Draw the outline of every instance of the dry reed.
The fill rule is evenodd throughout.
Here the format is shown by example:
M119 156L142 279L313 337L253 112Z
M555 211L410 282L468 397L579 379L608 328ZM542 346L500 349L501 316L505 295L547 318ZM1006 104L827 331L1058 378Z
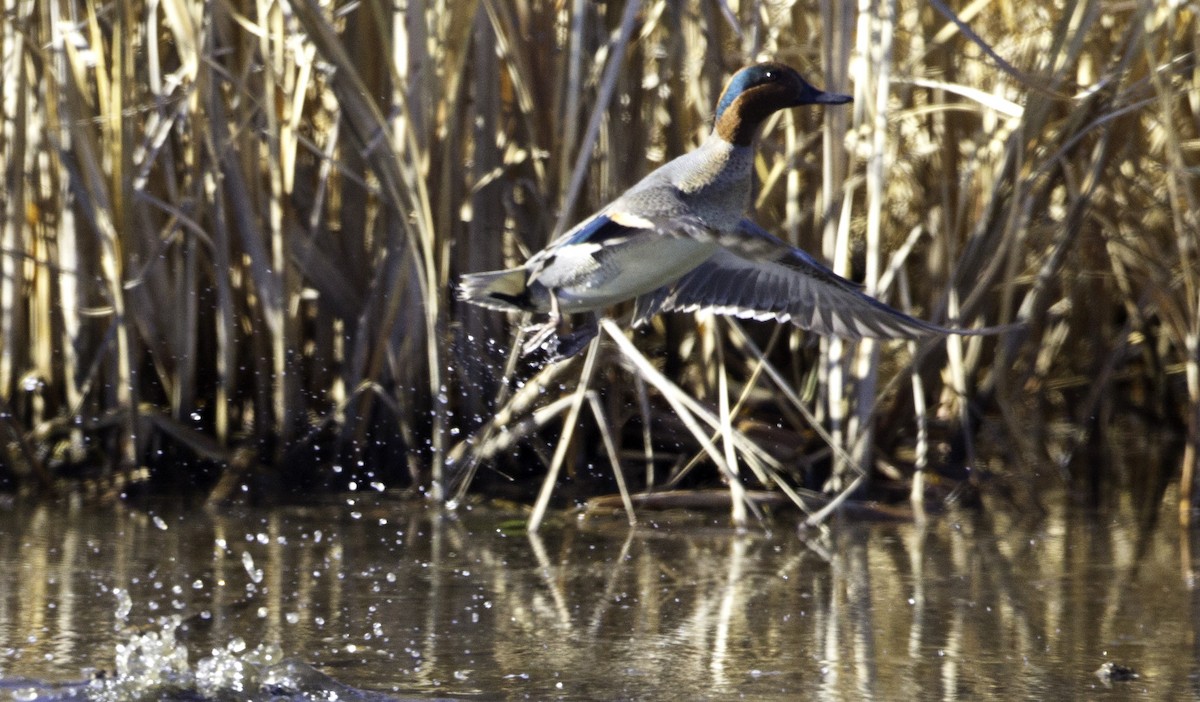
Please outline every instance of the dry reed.
M734 489L735 520L747 519L740 485L845 490L879 475L909 483L921 502L926 468L979 467L974 442L989 435L1020 485L1023 467L1056 463L1081 478L1121 417L1186 436L1182 514L1190 515L1200 434L1200 282L1196 259L1200 206L1200 28L1194 3L1077 1L1053 8L1008 2L968 4L822 1L819 5L630 2L274 2L12 0L0 22L3 97L0 155L8 195L0 206L0 411L2 475L9 485L48 487L82 475L113 491L150 477L229 495L241 484L362 489L409 485L440 499L467 487L484 461L487 490L531 496L547 465L566 468L573 495L609 487L613 470L635 489L726 480ZM929 345L819 343L799 332L677 316L660 319L630 347L605 342L588 356L588 373L507 363L514 319L450 302L457 274L513 264L662 162L703 139L721 83L735 67L768 56L796 65L820 84L856 95L852 109L782 113L766 127L760 151L756 219L915 315L965 325L1024 322L1018 333ZM689 470L700 456L723 469L701 475ZM549 427L545 406L566 414L565 428ZM564 480L547 480L538 509Z

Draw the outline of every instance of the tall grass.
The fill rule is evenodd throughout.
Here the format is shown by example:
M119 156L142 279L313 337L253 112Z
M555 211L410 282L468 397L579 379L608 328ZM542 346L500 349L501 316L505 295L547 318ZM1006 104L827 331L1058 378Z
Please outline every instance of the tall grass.
M0 153L8 195L0 205L0 386L3 474L9 485L50 487L69 477L114 493L151 479L197 487L222 500L245 486L356 489L413 486L440 500L468 487L529 497L552 465L540 502L608 489L617 470L630 489L723 481L734 487L735 519L747 519L743 488L846 490L883 477L925 498L924 468L981 467L974 444L985 437L1019 486L1029 467L1058 463L1068 478L1088 478L1119 414L1187 436L1183 514L1189 514L1200 429L1200 287L1197 264L1200 97L1196 8L1180 3L1077 1L1052 9L1027 3L821 2L817 4L613 2L270 2L11 1L1 21L3 101ZM584 374L573 364L543 369L510 359L517 320L452 302L451 282L461 273L512 265L649 171L703 139L720 89L732 69L767 56L793 64L822 86L855 93L853 107L783 112L767 125L759 152L756 220L864 282L871 293L923 317L967 326L1023 322L1016 333L909 347L820 341L799 332L708 317L665 316L626 346L609 325Z

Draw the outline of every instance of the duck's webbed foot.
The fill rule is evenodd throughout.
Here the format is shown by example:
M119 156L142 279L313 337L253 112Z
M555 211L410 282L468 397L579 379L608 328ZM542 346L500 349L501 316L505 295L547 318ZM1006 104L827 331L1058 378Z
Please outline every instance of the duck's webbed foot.
M572 357L584 349L599 333L598 317L596 313L588 312L584 323L574 328L570 333L558 335L556 346L551 351L550 362L555 362Z

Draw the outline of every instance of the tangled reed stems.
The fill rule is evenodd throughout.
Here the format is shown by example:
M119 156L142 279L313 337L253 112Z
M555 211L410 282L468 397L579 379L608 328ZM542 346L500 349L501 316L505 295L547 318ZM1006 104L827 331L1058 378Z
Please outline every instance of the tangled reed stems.
M608 489L619 466L631 490L723 480L787 490L899 482L923 500L926 469L986 468L1021 485L1030 466L1058 465L1069 479L1157 482L1154 476L1096 461L1124 421L1184 437L1182 514L1189 515L1200 435L1200 274L1197 265L1200 164L1200 34L1195 3L975 3L954 11L940 1L800 4L460 0L452 3L183 0L12 0L0 22L3 93L0 146L7 196L0 205L0 479L11 488L85 483L114 493L138 485L179 485L227 498L241 486L354 489L414 486L441 500L469 486L530 497L551 463L569 468L556 487L566 497ZM822 86L855 93L853 109L781 113L762 135L755 218L770 230L823 257L879 297L924 317L968 326L1020 322L1019 331L991 339L951 340L926 348L817 341L790 329L680 316L661 318L634 342L680 395L669 395L607 335L581 390L576 366L547 370L507 361L515 320L451 302L456 275L511 264L707 133L713 103L731 69L767 56L795 64ZM689 425L703 409L719 426ZM982 438L998 464L975 457Z

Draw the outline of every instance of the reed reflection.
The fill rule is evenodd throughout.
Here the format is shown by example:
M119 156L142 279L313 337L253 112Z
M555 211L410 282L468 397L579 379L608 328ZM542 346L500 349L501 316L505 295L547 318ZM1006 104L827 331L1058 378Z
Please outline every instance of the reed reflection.
M115 650L137 633L168 632L186 647L193 672L215 649L273 647L355 686L405 694L522 695L604 699L667 694L699 699L743 695L770 698L802 693L820 699L1066 697L1101 683L1091 673L1106 660L1132 666L1142 676L1126 684L1161 698L1195 694L1197 597L1189 579L1198 559L1192 539L1181 543L1177 529L1117 511L1102 518L1066 508L1026 522L1002 519L999 511L946 515L927 523L842 523L801 537L786 529L738 533L704 517L646 513L632 530L620 518L560 524L535 537L505 525L514 515L480 510L438 515L412 505L358 502L353 505L226 514L52 506L0 511L5 537L0 549L0 674L47 681L81 679L97 669L113 672Z

